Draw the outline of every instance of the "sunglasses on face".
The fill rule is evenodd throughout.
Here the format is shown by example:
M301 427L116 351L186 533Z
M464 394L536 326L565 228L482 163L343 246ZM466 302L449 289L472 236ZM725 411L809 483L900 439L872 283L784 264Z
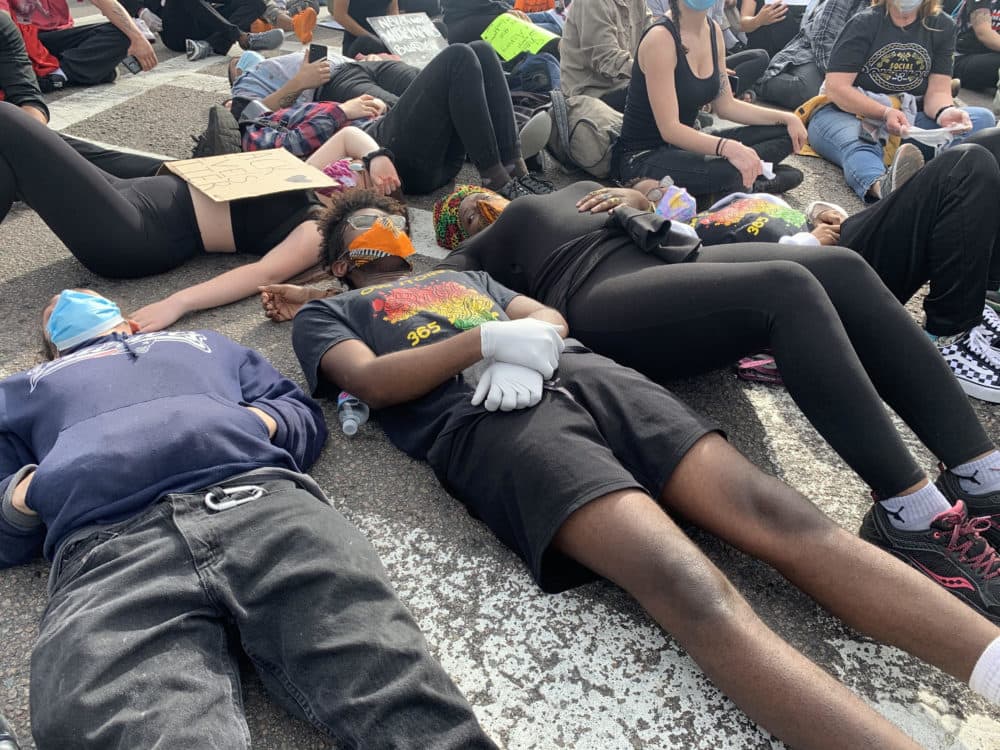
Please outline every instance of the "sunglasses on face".
M352 227L359 230L371 229L379 220L388 221L398 230L405 231L406 227L406 218L399 215L382 215L361 214L352 216L346 219L347 223Z

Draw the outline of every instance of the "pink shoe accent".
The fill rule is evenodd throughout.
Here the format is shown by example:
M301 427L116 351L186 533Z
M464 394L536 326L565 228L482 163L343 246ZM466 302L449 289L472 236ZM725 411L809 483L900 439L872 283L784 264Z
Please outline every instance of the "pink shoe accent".
M950 589L962 589L975 590L975 587L966 579L959 577L952 577L940 576L927 568L918 562L914 561L915 565L920 568L923 572L943 586Z
M969 518L963 501L958 500L952 508L939 514L931 523L935 538L950 534L947 544L948 552L956 553L959 561L967 564L986 581L1000 576L1000 557L997 552L981 535L990 529L992 524L990 518L978 517ZM928 571L926 572L947 587L952 588L938 576ZM972 555L977 546L981 550Z

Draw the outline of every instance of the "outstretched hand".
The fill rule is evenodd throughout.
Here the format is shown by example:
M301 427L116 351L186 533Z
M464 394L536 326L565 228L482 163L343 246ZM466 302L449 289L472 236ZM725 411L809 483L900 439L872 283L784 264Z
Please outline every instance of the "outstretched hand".
M309 301L326 297L329 293L314 288L289 284L274 284L259 287L261 302L266 317L275 322L284 322L292 319L301 307Z
M394 191L400 188L401 182L396 169L391 159L383 155L371 160L369 167L369 176L377 191L385 195L389 195Z
M184 315L188 311L177 302L169 298L148 305L134 312L129 318L139 326L138 332L144 333L163 330L171 325Z

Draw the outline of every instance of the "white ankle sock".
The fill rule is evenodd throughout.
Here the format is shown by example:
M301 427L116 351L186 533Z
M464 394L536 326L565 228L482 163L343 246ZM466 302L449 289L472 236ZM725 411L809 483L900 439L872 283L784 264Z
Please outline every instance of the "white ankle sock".
M912 494L891 497L879 502L886 511L893 526L901 530L914 531L928 529L932 520L941 513L950 509L952 505L933 483L929 483Z
M970 688L995 704L1000 704L1000 636L990 643L981 655L975 665L969 681Z
M959 479L959 484L962 490L972 495L980 495L987 494L1000 490L1000 451L994 450L980 459L957 466L950 469Z

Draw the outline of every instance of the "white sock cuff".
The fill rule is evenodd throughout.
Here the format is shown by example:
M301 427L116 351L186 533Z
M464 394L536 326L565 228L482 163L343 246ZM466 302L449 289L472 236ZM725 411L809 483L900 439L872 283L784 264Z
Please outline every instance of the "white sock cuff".
M1000 635L987 646L987 647L979 658L974 668L969 681L970 688L975 692L983 696L994 704L1000 704Z
M951 471L957 471L961 473L968 473L976 470L990 468L1000 465L1000 453L995 448L994 450L978 459L953 467Z

